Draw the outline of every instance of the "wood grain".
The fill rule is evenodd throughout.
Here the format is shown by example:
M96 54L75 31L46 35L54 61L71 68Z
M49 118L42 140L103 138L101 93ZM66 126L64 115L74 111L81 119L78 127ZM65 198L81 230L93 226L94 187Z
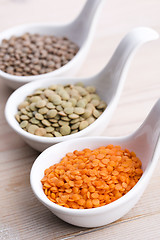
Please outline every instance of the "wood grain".
M0 239L7 240L36 239L34 240L73 239L80 240L85 238L95 240L99 239L118 240L126 239L130 240L134 239L159 240L160 236L160 163L159 163L145 192L136 206L127 214L119 220L107 226L91 229L79 228L68 224L62 221L55 216L36 199L31 190L29 180L29 175L32 164L39 153L27 146L24 141L11 130L7 124L4 117L4 109L7 99L12 92L0 78L0 187ZM117 136L126 135L134 131L144 120L153 105L160 96L160 40L156 40L143 46L137 53L131 65L119 103L109 125L103 134L107 136ZM98 72L109 60L121 38L134 27L141 26L147 26L155 28L160 33L160 13L159 15L160 4L160 0L137 0L133 1L119 0L106 1L98 22L96 33L89 52L84 64L77 76L82 77L90 76ZM54 22L65 23L72 20L78 13L85 1L63 0L31 0L0 0L0 31L18 24L36 22Z

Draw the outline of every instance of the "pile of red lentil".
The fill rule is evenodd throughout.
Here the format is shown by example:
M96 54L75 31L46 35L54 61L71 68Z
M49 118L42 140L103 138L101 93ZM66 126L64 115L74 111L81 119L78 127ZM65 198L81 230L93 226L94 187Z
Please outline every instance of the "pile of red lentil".
M72 154L72 152L67 153L65 157L62 158L61 162L52 166L45 170L45 174L42 180L43 189L48 199L57 204L64 207L76 209L84 209L100 207L110 203L121 197L133 188L140 178L143 172L141 168L141 162L134 152L130 152L128 149L122 150L120 146L109 145L105 147L103 146L93 150L87 149L81 151L75 150Z

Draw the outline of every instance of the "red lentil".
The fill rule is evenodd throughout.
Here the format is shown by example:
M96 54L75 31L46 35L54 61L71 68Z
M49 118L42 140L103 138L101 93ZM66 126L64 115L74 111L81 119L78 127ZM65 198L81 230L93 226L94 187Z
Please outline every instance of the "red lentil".
M120 146L109 145L105 147L103 146L93 150L87 149L87 148L81 151L75 150L72 154L71 152L67 153L65 157L62 158L61 162L50 167L44 171L44 176L40 183L42 183L44 192L48 199L57 204L64 207L78 209L94 208L106 205L125 195L129 191L133 188L140 178L143 172L141 168L141 162L134 152L131 152L127 149L122 150Z

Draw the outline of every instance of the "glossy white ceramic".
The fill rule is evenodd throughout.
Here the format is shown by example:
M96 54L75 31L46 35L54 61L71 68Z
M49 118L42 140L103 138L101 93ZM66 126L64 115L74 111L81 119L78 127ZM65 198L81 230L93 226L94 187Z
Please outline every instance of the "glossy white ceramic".
M110 61L103 70L96 75L92 77L84 79L74 78L46 78L42 80L32 82L25 85L16 90L9 98L6 104L5 113L6 119L8 123L29 145L38 150L42 151L53 144L67 140L73 139L79 137L93 135L97 135L101 134L106 127L109 122L118 102L123 87L127 72L130 61L134 54L136 49L141 45L146 42L157 38L158 34L154 30L147 28L136 28L126 35L119 45ZM96 121L86 128L74 134L66 136L53 138L36 136L29 133L23 130L19 125L15 118L15 115L17 111L17 106L24 100L26 96L30 94L35 90L40 87L46 87L52 84L73 84L80 81L87 85L94 85L96 88L98 93L101 97L108 105L106 109L102 114Z
M86 4L77 18L72 22L68 24L64 25L55 25L51 23L43 23L23 25L17 26L0 33L0 43L4 39L9 39L12 35L19 36L27 32L32 34L36 33L44 35L48 35L65 36L78 45L80 49L74 58L62 67L54 71L44 74L32 76L17 76L6 73L0 70L0 76L8 86L14 89L18 88L26 83L36 80L43 79L50 76L54 77L65 76L73 76L78 70L81 66L87 54L93 38L94 32L100 11L105 0L87 0Z
M128 212L137 202L143 193L146 187L150 180L152 174L156 166L158 160L160 156L160 99L155 105L150 113L144 122L137 131L130 135L126 137L111 138L107 137L93 137L81 138L68 141L54 145L47 149L42 153L39 156L35 161L32 167L30 175L30 181L32 189L37 198L57 216L63 220L74 225L84 227L96 227L108 224L120 218ZM60 161L62 157L64 157L67 152L71 152L75 150L81 150L85 148L95 149L95 148L108 145L108 144L119 145L124 149L125 148L135 152L140 159L142 163L142 168L144 172L142 176L136 185L125 195L116 201L105 206L92 209L71 209L60 206L50 201L46 196L43 191L42 186L40 182L44 175L44 170L54 164Z

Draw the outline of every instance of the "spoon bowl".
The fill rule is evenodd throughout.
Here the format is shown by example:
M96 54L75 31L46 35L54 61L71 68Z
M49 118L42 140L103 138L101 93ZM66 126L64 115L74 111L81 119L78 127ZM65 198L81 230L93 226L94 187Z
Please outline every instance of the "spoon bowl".
M147 186L158 161L160 154L160 99L155 105L146 119L139 129L132 134L126 137L117 137L113 138L105 137L91 137L76 139L57 144L47 149L42 153L39 156L35 161L32 167L30 175L30 181L32 189L37 198L48 208L57 216L63 220L71 224L82 227L96 227L105 225L110 223L120 218L124 215L137 203ZM124 149L126 148L130 150L135 152L140 159L142 163L143 175L134 187L126 194L117 200L109 204L104 206L91 209L73 209L60 206L50 201L46 196L43 191L41 181L44 175L44 170L54 164L59 162L67 153L76 150L82 150L85 148L95 149L101 146L107 146L108 144L119 145Z
M118 102L123 87L130 61L134 54L137 48L141 45L146 42L157 38L158 34L154 30L147 28L137 28L128 33L121 42L115 52L109 63L105 66L103 70L96 75L92 77L84 79L74 78L49 78L43 79L29 83L21 87L14 92L9 98L6 104L5 113L6 119L8 123L29 145L38 150L42 151L48 147L56 143L72 139L79 137L91 135L97 135L101 134L106 127L110 120ZM41 87L47 87L53 84L60 84L64 85L69 84L74 84L77 82L83 82L85 86L90 85L95 86L98 94L108 105L105 110L97 120L86 128L76 133L70 135L59 137L53 137L53 138L37 136L29 133L23 130L19 125L15 118L15 114L17 113L17 108L20 103L24 101L25 97L33 92L37 89Z
M36 80L42 79L50 76L54 77L74 75L78 70L81 66L87 54L93 38L94 32L100 11L105 0L87 0L86 4L77 18L72 22L68 24L64 25L54 25L50 23L43 23L23 25L17 26L7 30L0 33L0 44L3 39L8 39L12 36L21 36L27 32L31 34L49 35L60 36L64 36L66 37L78 45L79 50L75 57L66 64L60 68L51 72L39 75L29 76L18 76L6 73L0 70L0 76L8 86L14 89L18 88L26 83Z

